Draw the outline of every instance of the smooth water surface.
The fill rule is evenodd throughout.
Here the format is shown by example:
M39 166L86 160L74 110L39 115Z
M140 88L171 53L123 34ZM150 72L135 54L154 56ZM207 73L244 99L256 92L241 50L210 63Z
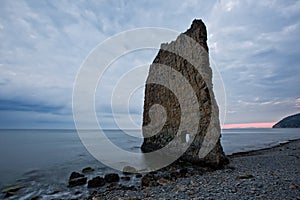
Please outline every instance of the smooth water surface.
M36 195L43 196L47 199L47 195L56 190L62 190L66 192L55 194L62 198L68 198L71 190L66 187L69 175L73 171L81 171L81 169L88 166L96 169L96 175L101 175L111 170L92 157L82 144L76 130L0 130L0 155L1 159L0 170L0 189L7 186L17 184L27 184L25 192L29 197ZM221 140L224 150L227 155L234 153L270 147L286 141L300 138L300 129L228 129L222 131L222 136ZM104 130L105 133L114 144L128 151L139 152L142 141L142 137L134 137L127 135L122 130ZM137 130L132 130L132 135L141 135L141 131Z

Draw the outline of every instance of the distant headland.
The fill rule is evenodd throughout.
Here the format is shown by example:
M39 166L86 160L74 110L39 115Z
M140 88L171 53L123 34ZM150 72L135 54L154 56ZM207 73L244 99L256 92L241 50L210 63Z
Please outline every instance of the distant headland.
M272 127L273 128L300 128L300 113L286 117L285 118L281 120Z

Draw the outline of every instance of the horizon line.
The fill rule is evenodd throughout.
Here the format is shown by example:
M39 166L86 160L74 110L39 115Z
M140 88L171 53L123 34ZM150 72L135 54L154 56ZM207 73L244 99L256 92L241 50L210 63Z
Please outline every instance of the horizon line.
M278 122L260 122L256 123L237 123L229 124L225 124L220 127L223 129L228 129L241 128L239 129L248 128L272 128L273 125L277 123Z
M221 125L221 129L241 129L254 128L252 129L259 128L272 128L273 125L277 123L275 122L260 122L258 123L239 123L227 124ZM51 128L47 127L43 128L27 128L23 127L25 128L0 128L0 130L78 130L75 128ZM133 128L124 129L112 128L104 128L101 130L130 130L135 131L142 130L142 127L141 129ZM88 129L80 129L83 130L99 130L97 129L90 129L86 128Z

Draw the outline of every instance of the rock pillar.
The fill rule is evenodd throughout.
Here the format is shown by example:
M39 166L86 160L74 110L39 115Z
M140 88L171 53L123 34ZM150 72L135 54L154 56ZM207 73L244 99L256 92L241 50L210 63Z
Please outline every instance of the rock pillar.
M185 32L179 35L176 40L168 44L162 44L161 47L150 68L146 83L143 118L143 132L144 140L141 148L144 153L158 151L168 145L170 146L169 154L174 154L181 153L179 159L193 163L218 167L222 166L229 161L224 154L220 141L220 132L219 112L213 91L212 76L212 71L209 64L209 58L207 42L207 33L205 25L201 20L194 20L190 28ZM185 149L183 153L179 151Z

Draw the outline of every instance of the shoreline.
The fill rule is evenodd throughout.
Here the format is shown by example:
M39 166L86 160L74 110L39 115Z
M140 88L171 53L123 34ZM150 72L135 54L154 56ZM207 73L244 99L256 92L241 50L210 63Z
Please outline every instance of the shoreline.
M53 191L49 190L46 194L39 193L27 198L40 199L50 198L55 199L59 198L68 199L86 199L90 200L107 199L154 199L247 199L251 198L258 199L300 199L300 173L299 169L300 163L300 138L282 142L273 146L260 149L234 153L228 156L230 163L222 169L216 170L206 167L202 167L182 162L177 162L163 169L154 172L138 174L139 178L134 174L122 174L122 172L112 172L119 174L121 180L114 183L108 183L98 188L87 188L87 184L71 188L67 188L68 181L60 183L63 188L56 187ZM12 199L22 197L30 194L25 192L27 186L22 184L14 186L21 186L19 192L10 192ZM85 174L89 180L99 174L100 170L96 168L94 172ZM2 192L0 198L6 195Z
M300 199L300 172L299 168L300 164L300 139L295 139L279 144L275 146L251 151L235 153L228 156L230 163L222 169L218 170L211 170L199 167L194 171L188 168L188 173L183 176L170 180L155 173L151 176L158 176L155 180L155 185L135 187L113 187L101 188L92 192L88 200L111 199L125 199L129 200L146 199L273 199Z
M245 156L250 155L248 156L255 154L263 153L265 151L275 149L279 147L281 147L290 143L295 142L300 142L300 138L298 139L296 139L288 140L284 142L280 142L280 143L273 146L268 147L259 149L252 150L246 151L236 152L225 156L229 157L227 158L232 158L241 156Z

